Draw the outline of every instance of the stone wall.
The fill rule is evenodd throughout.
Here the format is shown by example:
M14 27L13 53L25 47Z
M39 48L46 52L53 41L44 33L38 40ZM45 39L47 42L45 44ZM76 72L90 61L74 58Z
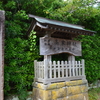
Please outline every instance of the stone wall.
M88 100L88 85L87 80L75 80L77 81L62 82L49 84L45 85L41 83L34 82L33 93L33 100Z

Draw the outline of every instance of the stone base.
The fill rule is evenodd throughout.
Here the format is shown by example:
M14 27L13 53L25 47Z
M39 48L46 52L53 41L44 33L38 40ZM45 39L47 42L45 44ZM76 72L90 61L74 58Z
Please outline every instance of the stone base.
M33 100L88 100L88 84L87 80L75 80L77 81L62 82L57 83L53 83L45 85L44 84L35 82L34 84L33 91Z

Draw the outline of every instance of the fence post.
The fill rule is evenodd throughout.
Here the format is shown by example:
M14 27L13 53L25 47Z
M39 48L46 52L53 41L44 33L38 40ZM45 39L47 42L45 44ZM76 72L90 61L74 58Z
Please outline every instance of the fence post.
M69 62L69 74L70 78L72 75L71 68L72 70L71 61L67 61Z
M47 72L48 68L48 63L47 59L44 59L44 79L45 81L48 77L48 70Z
M52 79L52 61L49 61L50 69L50 74L49 72L50 76L50 79Z
M64 78L64 61L61 61L62 73L62 78Z
M36 71L37 65L37 60L34 60L34 66L35 74L35 78L37 78L37 69Z
M57 62L58 68L58 78L60 78L60 61Z
M84 77L85 73L85 62L83 58L81 62L82 62L82 74Z
M74 77L75 75L75 61L70 62L72 63L72 71Z
M76 76L78 76L78 65L76 60L75 62L76 68L75 66L76 70Z

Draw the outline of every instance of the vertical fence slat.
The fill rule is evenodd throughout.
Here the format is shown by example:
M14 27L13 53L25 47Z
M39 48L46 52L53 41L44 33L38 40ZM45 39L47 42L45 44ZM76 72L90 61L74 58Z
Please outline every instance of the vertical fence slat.
M48 62L45 58L44 60L44 79L47 79L48 75Z
M57 62L53 61L54 69L54 78L56 78L56 63Z
M75 75L75 69L74 71L75 68L74 63L76 62L72 61L72 72L74 77Z
M71 73L72 75L71 70L71 61L67 61L69 62L69 74L70 78L72 76Z
M37 69L38 67L37 71L38 79L39 77L39 62L37 62L37 67L38 65Z
M75 66L76 70L76 76L78 76L78 66L77 68L78 65L76 60L75 63L76 68Z
M36 62L36 73L38 79L38 62Z
M38 62L38 76L39 74L38 78L40 78L40 69L41 65L40 67L40 62Z
M84 77L85 73L85 64L84 66L85 62L83 58L81 62L82 62L82 74Z
M68 70L67 65L68 67L67 61L65 61L65 67L66 71L65 74L66 72L66 77L68 77Z
M49 62L50 68L50 79L52 79L52 62L51 61Z
M34 66L35 74L35 78L37 78L37 69L36 71L37 65L37 60L34 60Z
M64 63L65 62L61 61L61 65L62 69L61 68L62 74L62 78L64 78Z
M57 61L58 69L58 78L60 78L60 61Z
M42 78L42 65L43 67L42 63L43 62L40 63L41 67L40 74L41 76L40 77Z
M81 70L80 61L78 61L79 71L79 77L81 74Z
M42 61L42 77L44 80L44 61Z

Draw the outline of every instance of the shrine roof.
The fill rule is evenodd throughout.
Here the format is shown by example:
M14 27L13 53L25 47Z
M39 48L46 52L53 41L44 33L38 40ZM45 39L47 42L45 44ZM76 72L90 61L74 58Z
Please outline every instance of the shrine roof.
M38 37L39 35L40 37L45 35L46 32L52 32L50 33L52 37L68 38L73 37L73 38L78 36L79 35L95 35L93 34L97 32L93 31L92 31L84 29L84 28L83 26L71 24L59 21L49 19L33 15L29 14L29 17L33 18L35 20L32 21L28 31L28 35L32 30L36 31Z

